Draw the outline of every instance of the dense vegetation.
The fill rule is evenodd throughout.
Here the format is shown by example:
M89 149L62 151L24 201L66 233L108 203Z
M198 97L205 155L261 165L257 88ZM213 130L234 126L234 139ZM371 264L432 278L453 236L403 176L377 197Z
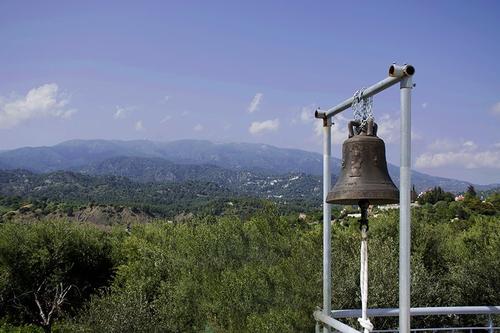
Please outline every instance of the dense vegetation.
M300 208L303 211L315 210L320 207L321 184L318 179L310 175L298 174L283 175L279 177L257 176L248 176L248 178L238 178L241 182L231 185L231 182L220 183L206 180L188 180L180 182L156 182L146 183L136 182L124 177L116 176L92 176L74 172L62 171L45 174L38 174L24 170L0 170L0 196L18 196L33 202L54 202L77 207L91 203L111 205L122 205L140 208L158 217L171 218L178 214L186 212L195 212L199 215L211 214L218 215L225 204L229 202L243 202L252 201L251 205L259 199L271 199L279 205L284 211L292 211Z
M6 332L34 332L38 330L70 332L313 332L312 311L321 304L321 225L317 216L298 219L296 214L284 216L274 204L266 202L247 219L227 211L224 216L194 216L180 223L159 220L145 224L134 224L128 229L118 226L112 228L64 221L4 222L0 226L0 326ZM462 201L427 203L413 210L412 257L412 306L491 305L500 304L500 257L500 195L494 194L484 202L470 194ZM377 212L370 222L370 274L369 307L397 307L398 295L398 210ZM346 218L333 224L333 308L359 308L359 232L357 220ZM415 317L413 325L426 326L485 324L484 317ZM394 319L377 318L373 321L378 329L397 327ZM477 201L495 208L494 215L484 211ZM4 197L3 206L10 201Z

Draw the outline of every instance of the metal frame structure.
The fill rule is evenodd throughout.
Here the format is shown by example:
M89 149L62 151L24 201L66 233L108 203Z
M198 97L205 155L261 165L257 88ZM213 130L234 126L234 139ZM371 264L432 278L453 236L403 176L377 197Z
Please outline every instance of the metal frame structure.
M473 331L480 330L484 332L492 333L496 330L500 330L500 327L494 327L492 317L494 315L500 315L500 306L464 306L462 307L426 307L410 308L410 314L413 318L414 316L465 315L487 315L487 326L477 327L456 327L434 328L421 328L411 329L412 332L435 332L444 331L448 332L463 331ZM358 309L350 309L346 310L336 310L331 312L331 318L325 318L323 313L318 311L313 315L319 320L325 319L325 321L334 320L333 324L338 325L337 321L332 318L348 318L359 317L362 311ZM378 309L369 309L367 314L371 317L394 317L399 316L399 308L380 308ZM375 330L372 332L397 332L397 330L390 329L388 330ZM347 326L348 331L353 333L357 331L344 324L340 324Z
M402 66L394 64L389 67L389 77L369 87L363 91L362 98L368 98L400 82L401 125L400 182L400 230L399 275L399 323L400 333L410 333L410 238L411 234L410 223L410 190L411 180L410 176L411 162L411 91L413 87L412 77L415 72L414 67L406 64ZM331 327L343 332L355 333L359 331L331 317L331 205L325 202L327 194L331 187L331 133L332 117L348 109L352 106L354 98L352 97L334 107L325 111L319 109L315 111L315 117L323 120L323 307L322 312L315 312L315 318L325 324L323 332L329 333Z

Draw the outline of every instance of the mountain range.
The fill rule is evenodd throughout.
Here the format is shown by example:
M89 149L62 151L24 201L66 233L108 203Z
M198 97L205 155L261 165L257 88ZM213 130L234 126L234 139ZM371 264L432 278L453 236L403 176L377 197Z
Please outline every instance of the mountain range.
M0 152L0 169L23 169L38 173L46 173L63 170L92 175L108 175L125 177L138 182L165 182L204 181L216 183L236 190L246 183L247 189L253 183L277 181L301 176L303 187L309 181L309 191L321 184L322 154L302 150L280 148L265 144L237 143L215 143L203 140L184 140L168 142L157 142L145 140L128 141L108 140L71 140L53 146L43 147L26 147ZM412 180L418 191L439 185L447 191L463 192L471 183L464 181L433 176L413 171ZM399 168L389 163L388 170L396 185L399 181ZM332 158L332 171L334 180L340 171L341 159ZM498 183L489 185L474 185L477 190L488 190L500 186ZM287 188L291 185L281 184Z
M290 172L301 172L320 175L322 171L322 156L316 153L293 149L285 149L263 144L235 143L219 144L203 140L183 140L168 142L157 142L145 140L126 141L110 140L70 140L51 147L26 147L3 152L0 152L0 165L9 168L21 168L39 172L48 172L58 170L65 170L77 167L82 167L91 163L101 162L112 157L136 157L161 158L179 164L211 164L232 170L259 170L274 174L280 174Z

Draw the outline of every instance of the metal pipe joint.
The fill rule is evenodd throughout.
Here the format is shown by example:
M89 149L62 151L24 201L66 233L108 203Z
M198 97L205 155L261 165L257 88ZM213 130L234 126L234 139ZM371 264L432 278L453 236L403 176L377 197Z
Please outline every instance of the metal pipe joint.
M412 76L415 72L415 68L411 65L406 64L402 65L392 64L389 69L389 76L394 77L399 77Z

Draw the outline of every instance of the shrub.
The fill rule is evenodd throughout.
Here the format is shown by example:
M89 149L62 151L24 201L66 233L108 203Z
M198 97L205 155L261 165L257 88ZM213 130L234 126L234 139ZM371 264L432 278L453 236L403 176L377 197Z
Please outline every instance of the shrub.
M107 234L90 225L81 225L60 221L49 221L32 224L6 223L0 225L0 294L3 299L1 313L14 323L31 323L39 325L46 331L50 331L55 319L67 313L74 314L89 296L98 288L107 284L111 280L113 266L110 243Z

